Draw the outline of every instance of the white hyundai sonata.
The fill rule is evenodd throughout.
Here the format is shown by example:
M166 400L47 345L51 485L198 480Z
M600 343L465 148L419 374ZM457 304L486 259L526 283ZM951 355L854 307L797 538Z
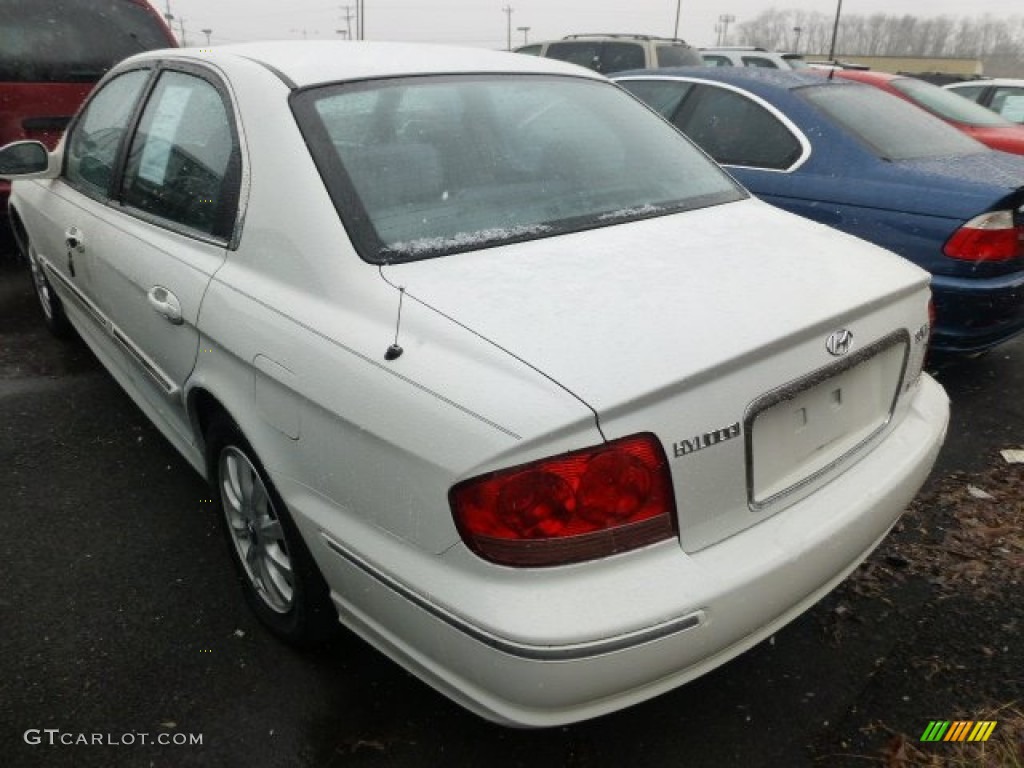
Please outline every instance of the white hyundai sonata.
M76 331L164 434L211 483L248 600L269 629L295 644L319 640L341 623L467 708L506 725L547 726L593 717L652 697L716 667L773 633L831 590L880 542L929 473L949 420L946 396L922 368L929 332L928 275L895 255L756 201L686 139L625 92L591 72L552 60L432 46L324 42L259 44L143 53L118 65L96 88L54 153L26 141L0 150L0 172L16 179L10 210L48 325L57 333Z

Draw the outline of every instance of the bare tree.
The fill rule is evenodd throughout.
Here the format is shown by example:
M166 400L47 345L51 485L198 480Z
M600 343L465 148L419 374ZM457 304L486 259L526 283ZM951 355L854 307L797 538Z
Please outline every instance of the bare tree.
M869 16L848 15L841 18L837 38L837 54L880 56L946 56L971 58L998 55L1006 56L1019 55L1024 49L1024 15L998 19L988 15L978 18L959 17L873 14ZM771 49L786 49L792 44L794 27L801 27L801 49L821 53L829 50L834 19L830 14L800 10L770 8L753 19L736 24L736 39L740 44L758 46Z

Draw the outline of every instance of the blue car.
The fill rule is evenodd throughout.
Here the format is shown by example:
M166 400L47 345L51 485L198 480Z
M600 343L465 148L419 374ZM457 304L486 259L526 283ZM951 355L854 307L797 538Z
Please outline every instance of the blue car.
M683 68L627 72L613 79L662 114L759 197L782 208L868 240L905 257L931 272L936 318L932 333L933 351L963 354L980 353L1024 331L1024 157L991 150L917 107L867 85L828 78L825 74L768 70Z

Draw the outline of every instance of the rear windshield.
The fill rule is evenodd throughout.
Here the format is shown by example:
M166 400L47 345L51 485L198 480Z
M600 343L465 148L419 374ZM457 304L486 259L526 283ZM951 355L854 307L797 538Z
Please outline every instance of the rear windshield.
M337 209L360 255L374 263L401 262L545 237L718 204L744 197L746 193L681 135L622 90L606 82L574 77L476 75L414 78L328 86L304 91L293 97L293 109Z
M552 43L548 45L546 57L569 62L607 74L632 69L641 69L647 66L643 47L637 43L603 41L573 41Z
M0 82L94 82L119 61L138 52L172 45L157 18L141 6L126 0L0 0Z
M926 109L944 118L974 126L1012 126L1013 124L996 113L958 94L927 82L910 78L898 78L890 81L890 85Z
M971 154L987 151L985 147L965 134L934 116L899 98L868 85L828 83L800 88L798 93L862 141L881 158L894 161Z

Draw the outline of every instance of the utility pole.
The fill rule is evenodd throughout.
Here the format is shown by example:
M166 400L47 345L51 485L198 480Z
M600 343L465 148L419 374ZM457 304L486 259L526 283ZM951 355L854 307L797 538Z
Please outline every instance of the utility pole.
M182 47L188 47L187 39L184 24L184 18L179 16L178 20L179 28L181 39Z
M173 35L173 23L175 18L171 11L170 0L166 0L165 5L165 12L164 17L168 26L171 30Z
M523 43L524 45L528 44L528 33L531 27L527 26L521 26L516 29L523 33Z
M509 4L501 9L507 16L507 50L511 51L511 20L513 9Z
M351 6L347 5L343 6L339 6L345 11L343 18L346 23L346 31L338 30L338 34L344 34L346 38L350 40L352 37L352 25L351 23L354 16Z
M837 4L837 8L831 42L829 58L829 61L834 64L836 60L835 55L837 38L842 6L842 0L838 0Z
M210 44L210 37L212 33L212 29L202 29L201 31L206 37L206 45L209 46Z
M721 37L719 43L720 46L724 46L728 44L728 28L729 24L736 21L736 16L729 14L723 14L718 17L720 24Z

